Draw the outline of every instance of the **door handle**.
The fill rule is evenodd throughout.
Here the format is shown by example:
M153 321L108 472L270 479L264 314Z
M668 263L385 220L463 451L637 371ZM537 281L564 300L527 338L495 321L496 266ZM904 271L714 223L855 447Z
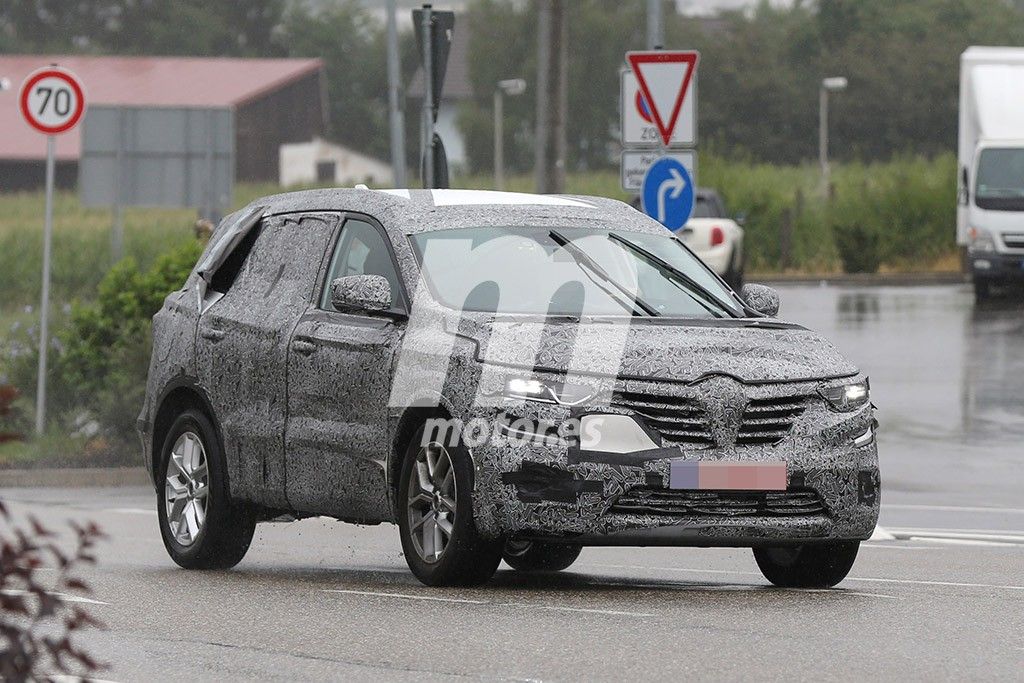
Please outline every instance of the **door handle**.
M299 339L293 341L291 345L293 350L303 355L310 355L316 350L316 346L313 342L306 340Z
M207 328L200 328L200 336L210 341L217 342L224 338L225 334L223 330Z

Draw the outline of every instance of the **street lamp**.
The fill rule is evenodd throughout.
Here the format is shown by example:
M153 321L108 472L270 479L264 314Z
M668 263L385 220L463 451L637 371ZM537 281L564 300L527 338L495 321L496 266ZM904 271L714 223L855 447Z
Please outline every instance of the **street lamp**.
M845 90L848 84L847 77L829 77L822 80L819 95L819 158L822 176L822 191L824 196L828 197L830 181L830 171L828 157L829 134L828 129L828 96L830 92L837 92Z
M504 186L504 164L503 125L503 95L517 96L526 91L526 80L519 78L502 80L498 82L494 94L494 163L495 189L502 190Z

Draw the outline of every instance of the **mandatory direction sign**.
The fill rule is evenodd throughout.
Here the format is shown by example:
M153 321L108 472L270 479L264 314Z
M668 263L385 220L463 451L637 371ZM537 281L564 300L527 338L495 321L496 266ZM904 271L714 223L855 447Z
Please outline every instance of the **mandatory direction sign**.
M648 170L644 178L641 194L642 206L645 213L658 221L671 231L678 231L686 224L693 210L695 195L693 181L686 167L677 159L666 156L656 161Z
M48 135L54 135L66 132L75 127L81 119L85 109L85 98L83 89L77 77L71 72L60 67L51 66L36 70L27 77L22 87L19 99L22 114L28 124L41 133Z

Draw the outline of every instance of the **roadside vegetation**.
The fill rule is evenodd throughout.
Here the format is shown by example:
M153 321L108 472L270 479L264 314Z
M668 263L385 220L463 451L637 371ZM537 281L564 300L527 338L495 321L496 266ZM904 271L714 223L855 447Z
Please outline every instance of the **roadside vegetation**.
M110 255L110 212L80 207L74 193L59 193L56 205L51 310L52 339L48 383L48 429L44 437L24 439L31 432L38 347L38 297L40 277L42 195L37 193L0 195L0 403L0 467L114 465L136 463L138 447L134 429L148 368L151 318L167 294L180 286L200 253L192 211L132 209L125 214L125 258L113 265ZM836 165L829 200L821 192L819 169L811 164L785 167L702 154L698 166L699 183L721 190L732 213L745 216L747 268L749 274L871 272L879 270L923 271L955 267L955 162L951 153L932 160L906 157L885 163ZM568 192L633 199L620 188L617 172L573 173L568 179ZM268 185L240 185L236 193L237 206L279 189ZM492 188L491 176L455 178L456 187ZM508 190L533 191L533 177L518 174L508 179Z

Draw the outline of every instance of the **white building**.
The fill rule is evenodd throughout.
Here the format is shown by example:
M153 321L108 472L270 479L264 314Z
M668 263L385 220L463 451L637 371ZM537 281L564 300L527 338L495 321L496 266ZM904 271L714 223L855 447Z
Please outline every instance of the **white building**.
M385 162L318 138L308 142L281 145L279 150L280 184L284 187L299 185L330 184L341 186L350 186L360 183L388 187L393 185L392 167Z

